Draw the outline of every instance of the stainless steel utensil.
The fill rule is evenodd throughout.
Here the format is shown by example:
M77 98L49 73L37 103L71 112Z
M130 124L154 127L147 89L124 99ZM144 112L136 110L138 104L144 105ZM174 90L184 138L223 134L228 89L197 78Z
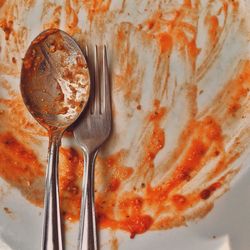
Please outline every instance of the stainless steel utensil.
M73 39L69 35L62 31L55 29L51 29L41 33L35 38L28 49L23 61L21 76L21 91L24 102L30 112L37 121L48 130L49 136L48 165L46 175L46 180L44 206L44 221L43 228L42 249L51 250L60 250L64 247L62 245L61 224L59 203L58 180L58 155L61 138L65 129L71 125L78 117L86 105L89 95L89 74L86 62L81 50Z
M110 86L108 74L107 55L106 48L104 45L100 56L99 57L98 48L96 45L94 56L94 76L92 80L93 86L91 89L88 111L84 115L78 122L74 130L74 135L84 153L84 169L83 192L81 207L81 212L78 241L78 250L94 250L98 249L98 241L96 225L94 199L94 168L95 160L98 150L108 137L111 131L111 107ZM87 60L88 62L88 55Z

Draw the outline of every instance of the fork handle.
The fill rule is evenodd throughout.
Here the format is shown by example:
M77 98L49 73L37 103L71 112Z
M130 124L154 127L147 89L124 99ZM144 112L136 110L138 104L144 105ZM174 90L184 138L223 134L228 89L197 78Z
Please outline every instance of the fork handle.
M78 250L98 250L98 244L96 224L95 210L94 199L94 168L96 156L98 151L91 152L91 153L84 149L84 172L83 183L82 187L83 187L81 204L80 223L79 227L78 244Z

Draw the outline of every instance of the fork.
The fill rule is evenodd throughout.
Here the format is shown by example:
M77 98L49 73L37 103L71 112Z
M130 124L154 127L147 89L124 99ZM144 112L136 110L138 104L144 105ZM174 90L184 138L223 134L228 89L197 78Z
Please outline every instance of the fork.
M111 114L111 101L110 86L108 74L107 55L106 46L103 46L101 52L101 57L100 57L97 46L95 46L94 55L94 65L93 74L90 71L90 76L93 76L89 103L86 113L81 117L73 131L74 136L84 153L84 173L82 191L83 193L81 203L80 221L78 239L78 250L98 250L98 241L95 214L94 195L94 169L95 161L98 151L101 146L107 139L110 134L111 130L112 115ZM89 60L88 49L86 46L86 58L89 65Z

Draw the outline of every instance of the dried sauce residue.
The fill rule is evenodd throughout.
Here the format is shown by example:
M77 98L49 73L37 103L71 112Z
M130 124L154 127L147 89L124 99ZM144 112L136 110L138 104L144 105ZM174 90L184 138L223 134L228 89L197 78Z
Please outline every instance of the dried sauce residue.
M173 1L140 1L135 5L133 1L83 1L67 0L64 5L44 1L41 16L41 28L60 28L73 34L78 42L83 46L82 41L108 44L112 66L113 108L114 112L113 133L108 142L96 161L96 181L95 190L97 219L101 228L121 229L129 232L131 238L152 229L166 229L186 224L190 220L205 216L212 208L215 200L227 190L230 182L244 164L245 155L249 150L250 129L248 125L250 76L249 42L246 9L243 1L201 1L197 0ZM1 118L0 133L0 143L1 177L19 189L33 203L41 205L42 201L44 165L38 157L38 152L30 147L28 142L38 143L38 147L43 148L38 142L43 139L35 137L37 131L41 137L46 134L27 115L16 89L16 82L10 80L8 76L17 77L20 69L21 57L27 48L30 27L25 27L26 10L20 4L18 15L14 15L15 12L8 2L0 1L0 14L6 18L1 20L1 48L0 81L1 85L0 114ZM60 192L63 216L71 221L78 220L80 208L82 171L83 159L79 151L72 147L60 149ZM68 79L73 74L65 72L64 77Z
M45 127L56 126L62 126L70 120L74 120L86 104L89 96L89 75L86 64L85 59L81 53L80 49L74 53L70 53L71 49L71 42L65 42L67 37L64 33L57 29L50 29L43 32L33 40L23 60L23 64L21 76L21 91L26 105L35 118ZM53 120L50 116L54 116Z
M60 163L59 165L60 177L59 181L60 185L60 196L62 201L61 206L63 217L71 221L79 220L80 211L81 191L81 179L78 177L81 177L83 173L83 159L81 153L77 152L74 148L65 149L67 148L60 148Z
M43 195L42 190L43 192L42 184L41 180L44 175L44 171L43 167L32 150L26 147L19 141L10 133L7 132L0 135L0 160L1 162L0 167L1 177L3 178L11 184L21 190L21 191L33 204L41 205L41 198Z
M4 31L5 35L5 40L9 40L10 35L13 29L13 21L11 20L2 19L1 21L0 19L0 28Z

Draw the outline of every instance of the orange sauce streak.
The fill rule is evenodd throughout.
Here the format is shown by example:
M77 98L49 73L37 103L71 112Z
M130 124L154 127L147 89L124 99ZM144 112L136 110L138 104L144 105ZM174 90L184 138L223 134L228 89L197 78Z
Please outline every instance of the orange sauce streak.
M194 24L188 23L185 19L188 11L196 10L199 6L196 4L192 5L192 2L188 0L184 0L183 5L178 9L173 11L173 17L170 19L165 19L161 11L156 11L153 16L138 26L139 30L144 29L148 33L154 38L158 41L161 53L171 53L173 47L178 46L184 56L187 49L189 55L192 67L195 68L195 61L197 57L201 50L196 46L196 42L197 30Z
M25 4L27 7L28 8L30 8L34 5L35 1L36 0L24 0Z
M190 0L184 0L183 2L183 6L190 8L192 8L192 1Z
M177 210L182 210L188 207L189 204L187 199L184 195L176 194L172 196L172 201Z
M137 215L121 222L120 228L122 229L130 232L130 238L134 238L136 234L140 234L144 233L148 230L149 230L151 225L153 224L153 220L151 216L147 215Z
M118 250L119 248L119 244L118 239L114 236L113 235L111 242L111 250Z
M120 153L117 155L112 156L105 160L106 164L109 169L108 174L111 170L116 171L111 174L108 187L105 192L97 194L96 205L96 209L98 216L98 221L101 227L106 228L118 229L122 229L130 232L132 238L137 234L143 233L148 230L153 222L153 219L149 215L143 214L142 210L143 200L139 197L131 197L128 193L128 198L124 195L119 202L118 210L119 208L119 218L115 219L114 211L115 212L114 202L117 196L119 190L116 184L119 184L130 177L132 173L132 169L122 166L121 165L121 160L122 154ZM110 188L110 184L115 186L115 188ZM116 176L115 180L113 176Z
M241 100L247 97L248 93L250 89L250 61L246 61L243 68L236 78L232 80L231 84L233 85L232 88L231 100L230 101L228 105L228 113L234 115L241 107Z
M119 74L114 75L114 87L116 91L122 91L124 96L127 101L129 101L132 99L136 101L140 100L140 95L135 87L138 83L139 79L139 77L137 73L138 57L137 51L133 50L130 51L130 46L129 42L124 44L124 40L126 41L127 40L129 36L128 28L127 26L123 26L118 29L116 36L116 40L115 45L118 51L117 57L121 66L121 69Z
M44 168L41 164L32 150L26 147L13 136L9 131L5 133L0 134L0 176L8 182L21 190L24 194L27 192L29 196L27 198L36 205L42 206L43 202L43 192ZM59 181L61 205L62 213L65 219L72 221L75 221L79 219L81 194L81 183L83 171L83 160L81 154L72 148L66 149L61 147L60 152L60 162L59 166L60 177ZM41 178L41 184L38 186L35 184L39 177Z
M20 189L21 191L26 192L33 194L29 198L31 202L35 204L40 206L41 204L40 196L35 195L37 194L40 195L41 190L37 190L32 186L38 178L44 175L43 167L32 150L26 147L19 141L9 131L4 133L0 134L0 176L14 186Z
M212 184L206 188L198 192L195 192L184 195L178 194L178 193L173 195L171 198L172 203L177 211L180 212L182 212L187 209L194 206L203 200L207 200L212 196L214 192L222 187L223 182L223 178L218 181Z
M154 106L155 110L150 114L149 115L149 122L154 124L153 125L153 130L151 135L149 139L149 143L144 148L145 152L145 156L142 162L142 165L146 164L146 162L148 163L150 167L154 167L153 161L160 150L164 147L165 143L165 134L164 130L160 127L160 123L161 121L164 117L167 111L165 107L161 107L160 104L159 100L155 100L154 102Z
M59 183L59 187L60 197L62 201L61 204L62 213L65 219L67 219L71 221L75 221L79 219L80 212L81 196L82 190L81 186L81 182L83 174L83 161L82 154L78 152L72 148L67 149L65 148L61 148L60 151L59 170L60 174Z
M161 52L163 53L172 51L171 50L173 45L171 44L173 43L172 38L168 33L162 33L157 36L160 46Z
M221 187L221 184L217 182L218 183L215 183L210 186L202 191L201 190L200 197L204 200L208 199L215 190Z
M220 30L219 26L219 22L217 16L211 16L207 18L207 21L209 29L208 31L211 44L214 45L216 42L218 38L218 34Z
M66 0L65 3L66 21L67 26L66 29L67 32L72 35L80 31L80 30L78 26L78 15L77 11L73 8L70 0Z
M0 0L0 8L5 4L6 0Z
M111 155L105 159L99 159L101 162L103 166L103 167L107 173L107 176L110 178L108 184L107 189L112 192L117 190L121 182L127 179L132 175L133 171L133 169L122 164L122 160L124 157L124 152L118 152L117 154ZM111 185L113 187L110 189Z
M84 1L85 6L88 8L88 17L91 23L92 20L93 22L94 17L99 14L104 14L109 10L111 2L111 0L87 0L89 1Z
M5 33L5 39L8 40L9 40L10 36L10 35L13 31L13 20L11 20L1 19L0 22L0 27Z
M120 198L118 210L119 218L115 219L114 213L118 214L114 206L114 201L116 198L116 194L109 195L105 193L103 194L99 194L97 200L97 208L98 220L101 226L105 228L108 227L114 229L122 229L130 232L130 237L134 238L136 234L140 234L143 233L149 229L153 223L153 218L143 212L143 205L144 201L141 197L132 195L134 193L128 193ZM141 164L137 167L137 171L139 171L147 166L152 168L154 165L153 161L158 152L163 148L165 141L165 133L160 127L160 123L166 112L166 108L160 106L159 100L155 100L154 105L154 111L149 114L148 121L153 124L153 130L148 142L145 146L145 152ZM105 160L107 165L112 168L116 167L120 168L122 153L115 155ZM107 191L110 192L118 192L116 191L123 179L117 180L117 174L115 180L113 177L107 182L109 183ZM128 168L129 174L123 175L126 179L131 176L132 172Z
M105 213L97 212L98 215L98 220L101 226L102 227L106 228L106 227L114 229L122 229L126 231L130 232L130 238L134 238L136 234L140 234L143 233L149 229L153 222L153 218L147 214L143 214L142 208L143 206L143 199L139 197L126 198L125 195L119 203L119 219L115 220L114 211L114 207L115 206L111 205L108 210L107 205L106 206ZM105 206L104 202L101 204L97 203L97 211L103 206Z
M55 8L53 12L53 16L51 20L47 23L46 22L43 26L44 29L59 29L60 27L61 18L62 6L59 6L55 7Z
M150 202L158 204L162 201L168 199L170 193L174 190L192 179L195 174L201 169L204 164L203 161L207 153L209 148L214 143L219 145L223 144L223 138L221 134L221 129L219 125L214 121L212 117L207 117L203 120L198 122L191 122L190 128L193 132L194 136L191 141L181 161L177 166L171 176L170 180L163 184L155 187L151 187L148 183L147 190L147 198Z

